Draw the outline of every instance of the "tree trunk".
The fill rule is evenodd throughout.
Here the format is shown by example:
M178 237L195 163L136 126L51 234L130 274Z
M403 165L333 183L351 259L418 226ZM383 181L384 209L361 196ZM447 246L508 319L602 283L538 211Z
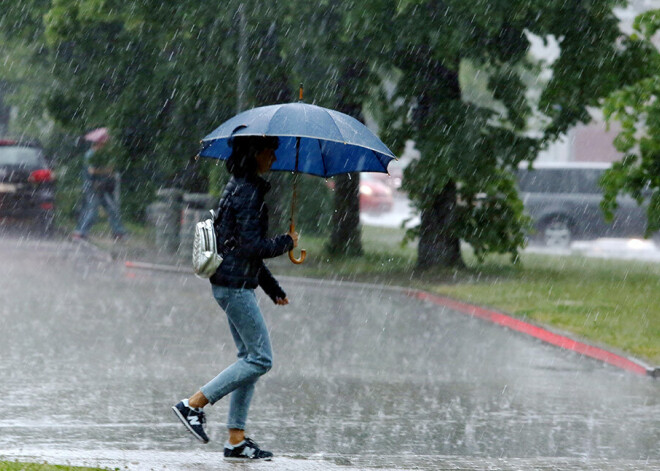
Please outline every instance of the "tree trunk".
M450 180L439 193L424 198L431 198L431 205L421 212L421 220L417 267L421 269L425 269L440 265L441 266L460 267L464 266L460 250L460 241L453 230L454 226L457 195L456 181ZM426 69L425 80L426 86L419 95L418 104L414 117L419 127L424 129L427 133L436 131L445 122L451 122L452 116L447 116L442 110L450 108L443 105L462 99L458 73L458 64L453 71L437 61L430 60ZM422 158L433 158L428 155Z
M5 101L6 91L8 87L6 87L6 82L0 80L0 136L4 136L8 134L9 130L10 118L10 107L5 105Z
M335 177L335 184L334 209L332 219L332 232L328 246L328 250L331 254L352 255L362 255L361 233L359 225L360 220L359 205L359 173L354 173Z
M335 178L334 212L332 219L332 234L327 247L330 254L351 255L363 255L361 239L359 196L359 172L348 175L340 175ZM363 122L362 109L362 100L363 96L359 89L366 73L366 66L363 62L351 61L342 65L341 77L338 81L337 98L337 110Z
M461 256L459 239L452 232L452 227L454 220L454 210L456 203L456 184L450 180L439 194L434 196L432 206L422 211L421 217L420 238L418 248L418 257L417 268L424 270L438 265L455 267L464 266Z

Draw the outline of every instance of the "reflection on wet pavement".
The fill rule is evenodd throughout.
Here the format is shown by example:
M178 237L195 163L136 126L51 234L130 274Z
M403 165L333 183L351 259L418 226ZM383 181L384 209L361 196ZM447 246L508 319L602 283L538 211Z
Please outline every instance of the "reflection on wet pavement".
M276 366L257 386L248 432L279 456L275 469L634 469L660 469L660 384L652 379L634 376L491 325L407 297L394 290L282 278L282 283L292 303L285 307L275 306L263 295L260 302L271 331ZM0 343L0 442L0 456L139 469L219 469L227 405L225 400L208 409L210 445L199 445L175 420L169 408L233 361L236 352L223 314L212 299L208 283L187 275L134 270L90 256L77 245L57 241L37 243L0 238L0 328L4 341Z

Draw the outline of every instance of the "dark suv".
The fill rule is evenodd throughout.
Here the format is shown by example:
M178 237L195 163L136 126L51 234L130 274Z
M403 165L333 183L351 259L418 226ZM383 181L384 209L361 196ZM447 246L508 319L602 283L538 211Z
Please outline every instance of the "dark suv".
M0 140L0 219L32 220L37 230L47 234L53 230L55 190L54 174L47 162L41 147L32 143L23 143L12 140Z
M600 237L643 237L646 226L646 217L645 208L640 206L630 196L622 196L618 198L619 207L612 223L606 223L600 205L603 192L598 183L600 178L611 164L605 163L552 162L554 163L534 163L534 170L528 170L526 164L520 168L517 175L520 195L527 213L532 217L536 230L535 239L550 247L568 247L572 239L592 239Z

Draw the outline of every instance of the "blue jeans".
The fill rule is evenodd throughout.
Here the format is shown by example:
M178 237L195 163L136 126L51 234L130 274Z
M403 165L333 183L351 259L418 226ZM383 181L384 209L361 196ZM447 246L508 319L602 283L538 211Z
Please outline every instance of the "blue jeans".
M260 376L269 371L272 365L272 351L268 331L262 315L258 306L254 289L230 288L216 285L212 285L213 296L226 313L229 323L230 330L238 350L238 360L201 388L202 392L212 405L227 394L231 394L227 428L244 430L251 401L256 383Z
M96 220L99 206L103 206L106 210L113 235L123 235L125 231L122 225L118 205L113 195L106 191L99 191L94 189L92 181L87 177L83 184L83 194L84 202L76 232L84 236L86 236L90 228L92 227Z

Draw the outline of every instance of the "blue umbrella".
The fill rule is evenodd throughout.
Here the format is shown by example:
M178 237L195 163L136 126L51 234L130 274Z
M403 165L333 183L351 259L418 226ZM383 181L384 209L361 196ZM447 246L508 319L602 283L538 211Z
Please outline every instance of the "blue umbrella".
M357 120L340 112L305 103L290 103L260 107L245 111L228 120L203 139L200 156L226 160L232 152L227 141L233 136L277 136L279 140L279 147L276 152L277 159L271 170L291 171L326 177L352 172L387 172L387 164L396 157L368 128ZM233 133L238 126L246 126Z
M343 113L314 105L298 102L253 108L242 112L228 120L202 139L202 149L199 156L226 160L231 154L229 139L235 136L275 136L279 138L279 146L275 153L277 159L271 170L288 171L326 177L352 172L380 172L387 173L387 167L390 161L396 158L386 145L364 125L357 120ZM294 230L293 215L295 209L296 191L294 178L294 196L292 202L291 229ZM302 263L305 254L302 250L301 258L296 260L290 252L289 256L294 263Z

